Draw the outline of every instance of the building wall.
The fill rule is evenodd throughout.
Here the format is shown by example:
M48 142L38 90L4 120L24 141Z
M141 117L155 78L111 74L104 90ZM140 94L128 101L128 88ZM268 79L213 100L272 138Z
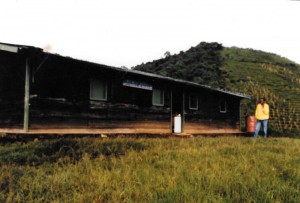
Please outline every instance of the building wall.
M201 90L197 92L195 89L186 94L185 99L185 109L186 113L185 116L184 129L186 133L198 134L205 133L209 133L240 132L240 125L239 121L240 117L239 108L240 99L228 95L224 93L216 92L208 90ZM191 108L191 95L198 97L198 103L197 108Z
M152 106L152 91L130 87L123 86L123 80L128 79L150 83L153 84L151 79L127 75L121 72L93 65L88 65L83 62L73 63L73 60L59 62L60 57L51 57L44 65L35 76L31 94L34 95L31 99L30 114L30 127L34 129L47 127L48 128L87 128L110 129L120 129L119 131L141 132L144 128L146 133L150 133L152 129L156 133L158 128L163 133L170 133L170 127L170 94L166 89L165 94L165 101L164 106ZM101 80L105 82L107 86L107 97L105 101L90 99L90 84L91 80Z
M228 132L239 131L239 99L224 93L216 92L209 89L198 88L157 78L133 74L129 72L117 70L103 66L54 55L40 54L28 60L31 67L29 129L97 129L104 132L121 133L170 133L172 129L172 117L180 112L184 120L184 133L196 133ZM0 72L0 88L0 127L22 127L23 119L24 81L26 56L18 54L5 53L0 53ZM149 84L155 89L161 89L164 94L164 105L152 105L152 90L127 86L123 85L124 80L129 80ZM99 100L90 98L91 88L91 80L98 80L105 81L107 94L106 100ZM220 105L221 101L226 101L226 112L220 112ZM191 97L197 98L197 108L191 105Z
M23 111L24 101L24 87L25 81L24 79L26 59L23 55L17 54L12 53L4 51L0 51L0 127L8 127L6 126L14 127L22 127L23 121L23 117L24 109Z

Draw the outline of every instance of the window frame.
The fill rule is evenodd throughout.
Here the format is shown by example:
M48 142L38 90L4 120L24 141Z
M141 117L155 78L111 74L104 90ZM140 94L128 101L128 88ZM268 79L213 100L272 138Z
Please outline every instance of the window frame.
M153 88L152 93L152 105L155 106L164 106L164 100L165 96L164 93L165 93L163 89L157 88ZM161 93L160 94L162 97L161 101L163 102L161 103L155 103L154 98L154 91L160 91Z
M224 99L220 101L219 106L220 113L227 113L227 100ZM224 106L224 109L221 108Z
M94 78L90 79L90 100L99 101L107 101L108 95L107 81L106 81L102 79L97 79ZM104 97L105 96L104 98L97 98L92 96L93 87L93 83L94 81L98 81L103 82L104 86L105 93Z
M192 95L189 95L189 109L192 110L198 110L199 108L199 100L198 95L194 94L190 94ZM191 105L192 101L191 103L192 99L192 98L196 98L196 107L192 107Z

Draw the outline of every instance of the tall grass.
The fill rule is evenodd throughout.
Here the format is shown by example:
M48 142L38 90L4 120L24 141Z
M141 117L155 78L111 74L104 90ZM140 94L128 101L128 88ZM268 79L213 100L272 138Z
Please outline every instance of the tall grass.
M20 143L0 145L0 202L300 202L300 140L284 138L262 139L253 140L252 138L240 137L224 137L212 138L197 137L190 139L128 139L101 140L88 138L80 139L65 139L53 141L43 141L24 144ZM60 146L53 150L51 146ZM18 153L18 149L22 149L23 153ZM35 158L40 160L37 165ZM26 153L28 156L22 157ZM11 159L6 157L15 157Z

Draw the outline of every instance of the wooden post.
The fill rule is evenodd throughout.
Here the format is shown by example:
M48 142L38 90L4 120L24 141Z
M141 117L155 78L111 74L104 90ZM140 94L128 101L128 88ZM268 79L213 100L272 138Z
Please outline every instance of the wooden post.
M242 121L241 118L242 118L241 111L241 100L239 100L239 127L240 131L242 131L241 122Z
M170 104L171 102L170 109L170 133L173 133L173 97L172 90L170 90Z
M26 58L26 62L25 79L25 88L24 105L24 119L23 128L24 132L28 132L29 124L29 106L30 88L30 68L28 62L28 58Z
M184 132L185 118L185 94L183 91L182 96L182 100L183 98L182 103L182 113L181 117L182 121L182 130L181 130L183 134Z

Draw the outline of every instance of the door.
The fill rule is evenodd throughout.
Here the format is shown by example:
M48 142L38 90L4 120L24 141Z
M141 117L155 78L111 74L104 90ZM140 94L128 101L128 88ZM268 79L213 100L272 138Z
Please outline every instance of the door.
M172 133L174 132L175 124L175 117L181 116L180 126L181 124L181 132L183 132L184 122L184 94L180 91L176 91L175 89L172 93L172 97L171 104L172 102L171 109L172 109L171 114L171 119L172 117L171 123L172 129ZM177 123L178 126L178 119L176 119ZM177 131L178 133L178 130Z

